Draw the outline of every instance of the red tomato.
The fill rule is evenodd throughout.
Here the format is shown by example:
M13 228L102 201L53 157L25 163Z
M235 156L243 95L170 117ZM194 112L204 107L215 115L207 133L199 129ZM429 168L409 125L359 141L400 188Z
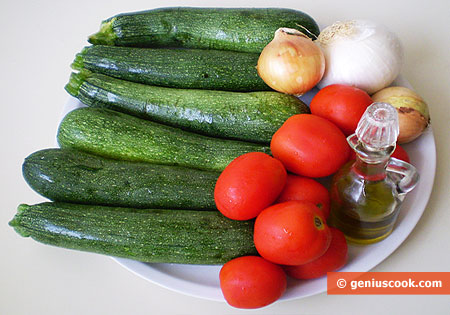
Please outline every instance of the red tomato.
M273 156L281 161L288 170L296 174L311 177L322 177L330 175L334 173L347 161L350 150L344 135L333 123L321 117L309 114L298 114L287 119L277 132L273 136L270 146Z
M219 274L221 290L227 302L232 306L239 308L246 308L246 309L263 307L274 302L282 296L286 289L287 283L286 276L282 268L258 256L243 256L232 260L223 265Z
M261 212L256 219L254 229L254 240L255 246L259 254L264 258L274 263L286 265L298 265L307 263L323 255L329 246L331 239L331 234L329 228L324 222L318 209L313 203L305 201L289 201L283 203L277 204L270 207Z
M343 267L347 263L348 246L344 234L336 228L330 227L332 237L330 245L325 254L314 260L306 264L295 266L285 266L284 268L287 274L292 277L298 279L312 279L324 276L328 272L335 271Z
M281 162L264 153L258 152L252 152L243 155L237 158L230 163L221 174L218 179L215 186L214 196L217 208L225 216L231 219L240 220L247 220L255 217L264 209L274 202L282 190L286 181L287 173Z
M358 88L340 84L333 84L322 89L315 95L310 104L311 113L320 116L329 120L338 126L343 132L347 136L354 133L360 119L368 106L372 104L373 102L369 95L364 91Z
M402 147L398 144L397 144L395 149L391 156L395 158L399 159L405 162L410 163L410 159L408 154L403 147ZM349 160L353 160L356 159L356 154L354 150L352 150L350 151Z
M309 201L315 204L321 211L323 218L325 221L328 217L330 209L330 199L328 190L321 184L313 179L292 174L288 174L286 183L280 195L277 200L277 203L294 200L305 201Z
M406 152L404 148L397 144L395 149L392 155L392 157L399 159L405 162L410 163L410 159L408 153Z

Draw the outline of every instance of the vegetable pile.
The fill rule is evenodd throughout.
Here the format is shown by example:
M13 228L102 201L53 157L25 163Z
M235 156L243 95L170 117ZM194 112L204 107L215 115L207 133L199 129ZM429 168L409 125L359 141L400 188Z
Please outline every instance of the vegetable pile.
M195 264L224 264L219 275L222 292L229 305L241 308L257 308L270 304L282 296L287 286L286 274L297 279L318 278L345 265L347 258L347 244L342 232L326 224L330 209L329 191L315 179L332 175L355 156L345 138L354 132L361 115L373 101L389 102L399 110L401 144L416 139L430 122L427 105L416 93L405 88L388 87L400 71L402 51L398 39L386 29L367 21L347 22L331 26L321 33L314 19L300 11L285 9L162 8L141 12L121 14L103 21L99 32L89 37L90 46L83 48L72 64L73 72L66 87L68 93L86 105L67 114L59 126L57 137L60 148L41 150L30 155L23 163L23 175L30 187L51 201L33 205L21 204L10 223L20 235L51 245L149 262ZM322 87L308 106L297 97L316 86ZM398 145L393 155L409 162L408 154Z

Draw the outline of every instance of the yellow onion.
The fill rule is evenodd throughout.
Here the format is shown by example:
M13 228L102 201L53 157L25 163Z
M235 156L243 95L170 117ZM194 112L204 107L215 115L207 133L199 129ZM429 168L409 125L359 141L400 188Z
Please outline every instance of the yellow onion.
M319 47L309 38L298 30L286 28L280 28L275 33L274 39L264 48L260 55L257 66L258 73L265 83L276 91L294 95L301 95L313 88L321 79L325 70L325 59L323 54Z
M424 100L416 93L408 88L395 86L397 87L391 87L385 88L372 95L373 102L382 102L389 103L397 109L399 121L399 134L397 142L401 144L413 141L415 139L421 135L430 122L430 118L428 106Z

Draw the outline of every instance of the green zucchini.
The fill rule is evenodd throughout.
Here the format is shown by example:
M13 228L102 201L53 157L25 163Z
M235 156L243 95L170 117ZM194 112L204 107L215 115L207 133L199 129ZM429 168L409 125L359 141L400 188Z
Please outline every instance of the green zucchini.
M273 135L289 117L298 114L310 113L307 105L294 96L276 92L234 92L209 90L177 89L139 84L106 76L102 74L83 71L79 73L72 73L69 82L66 86L66 90L72 95L88 106L107 108L119 111L139 117L210 136L224 138L264 143L269 143Z
M95 72L126 80L145 84L177 88L186 88L235 91L254 91L271 90L258 75L256 68L259 54L217 50L145 48L121 47L98 45L83 48L82 52L77 54L72 66L75 70L86 69Z
M219 173L179 167L126 161L112 160L78 151L66 149L47 149L35 152L26 158L22 167L24 178L32 189L50 200L57 201L87 204L94 204L140 208L157 208L190 209L202 210L207 209L216 209L214 199L214 189Z
M312 17L300 11L288 9L274 8L210 8L170 7L138 12L120 14L103 21L99 32L89 37L89 42L93 44L123 46L156 47L179 47L208 49L229 50L258 53L272 40L277 29L283 27L296 29L315 40L319 34L319 27Z
M107 109L93 108L88 107L73 110L64 117L59 127L57 138L61 148L70 148L114 159L148 162L157 164L176 165L193 168L217 171L221 171L234 159L242 154L254 151L270 153L269 147L252 143L214 138L192 133L176 128L141 119L133 116Z
M257 254L253 244L253 221L239 221L227 219L219 211L212 211L145 209L139 209L63 203L53 203L48 202L34 205L20 205L15 216L9 223L19 234L45 244L66 248L155 263L210 264L221 264L240 256Z
M309 107L294 96L281 93L268 91L256 92L239 92L187 89L178 89L145 85L126 81L95 73L83 71L79 73L73 73L65 90L88 106L108 108L134 115L143 118L211 136L264 143L269 143L272 136L288 118L296 114L309 113Z

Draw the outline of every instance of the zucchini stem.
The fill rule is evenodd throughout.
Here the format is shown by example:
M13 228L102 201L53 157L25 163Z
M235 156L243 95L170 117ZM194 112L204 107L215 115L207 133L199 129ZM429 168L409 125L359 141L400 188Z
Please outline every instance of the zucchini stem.
M22 225L21 221L21 217L23 214L30 206L25 204L20 204L17 209L17 213L16 214L13 218L8 224L12 227L13 227L16 232L23 237L28 237L31 235L29 231Z
M113 46L115 44L115 40L117 37L113 29L112 23L113 24L115 20L115 18L105 21L101 22L100 30L96 33L88 37L88 42L95 45L109 45Z
M77 97L80 88L90 74L91 73L87 70L83 69L80 72L76 73L71 73L70 78L68 83L66 84L65 89L69 94L75 97Z
M71 63L71 68L75 70L81 71L84 67L84 57L87 53L90 48L91 47L84 47L80 53L76 54L75 58L72 64Z

